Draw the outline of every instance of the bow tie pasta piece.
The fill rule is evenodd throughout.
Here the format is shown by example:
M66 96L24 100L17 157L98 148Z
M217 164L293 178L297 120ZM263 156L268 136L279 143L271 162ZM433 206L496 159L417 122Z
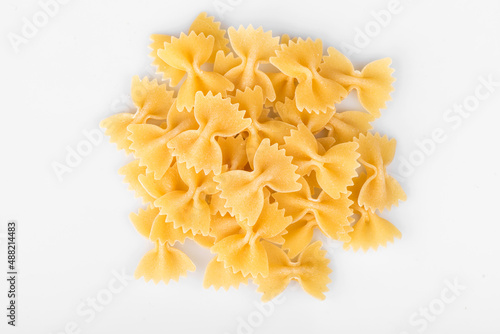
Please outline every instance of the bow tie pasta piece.
M230 51L228 46L229 40L225 36L226 32L224 29L220 29L221 22L214 21L214 17L207 17L207 13L203 12L194 20L188 32L193 32L199 35L203 33L206 36L214 36L214 44L211 56L210 57L207 62L212 63L215 61L216 54L220 51L226 54Z
M328 53L320 67L320 74L340 84L348 91L355 89L358 94L359 100L363 107L375 117L380 117L380 109L385 109L387 101L391 100L390 94L394 89L392 84L395 80L392 76L394 69L390 68L391 58L386 58L374 61L365 66L361 72L355 70L350 60L333 47L329 47L327 51Z
M228 137L236 135L248 127L252 121L251 119L244 119L244 111L239 111L238 106L231 104L230 99L223 99L220 94L215 96L209 93L205 96L200 92L197 92L194 108L194 115L199 126L197 130L191 130L185 131L169 141L167 145L170 149L173 149L173 155L177 157L177 162L186 163L188 168L194 167L197 173L202 170L206 174L212 172L217 175L221 173L222 166L223 154L220 147L215 139L216 136L223 137Z
M122 182L129 184L129 188L127 189L134 191L135 197L140 197L143 199L143 203L153 203L155 199L146 191L142 185L139 180L140 175L146 174L146 168L139 165L139 160L135 160L125 165L119 169L118 174L124 176L124 181Z
M390 209L393 205L397 206L399 200L406 201L406 195L400 185L392 176L388 175L386 168L392 161L395 153L396 143L394 139L389 140L387 136L381 137L379 133L373 134L369 133L366 135L361 135L354 140L359 144L358 152L361 154L359 160L365 168L367 172L367 179L361 188L357 204L373 211L378 210Z
M171 108L167 116L167 127L163 128L153 124L135 124L129 125L128 130L130 133L129 140L133 143L129 146L133 151L134 156L139 160L141 165L146 166L148 173L154 173L155 180L161 179L174 161L173 152L167 145L170 140L182 132L196 128L197 124L193 113L186 110L179 111L174 104Z
M360 217L354 226L353 231L349 233L350 241L344 243L344 249L348 250L351 247L355 252L361 248L365 252L370 249L377 250L379 246L387 247L386 246L388 242L393 243L395 238L401 239L401 233L395 226L385 219L382 218L369 210L362 209L359 213Z
M332 271L328 266L329 260L325 257L326 251L321 249L322 244L321 241L317 241L309 246L300 255L297 262L292 262L282 249L270 243L265 244L266 251L269 258L269 275L266 277L258 277L254 278L254 282L258 285L257 291L263 293L262 300L264 302L270 301L284 291L291 280L297 280L305 291L314 297L324 301L325 297L324 292L328 291L327 285L331 282L329 275Z
M326 192L322 191L317 198L313 198L308 185L304 178L298 180L303 186L299 191L291 193L275 193L271 196L276 200L280 208L284 208L287 215L292 217L293 222L296 222L302 218L308 213L312 213L317 221L317 224L323 233L332 239L341 240L345 239L346 234L346 230L351 231L348 218L352 215L352 211L350 207L353 202L348 198L348 194L342 194L339 199L332 199Z
M174 87L178 85L183 78L187 72L178 69L169 65L158 56L158 50L163 49L164 45L171 42L171 36L167 35L158 34L154 34L149 37L153 41L149 46L152 50L149 56L153 58L152 65L156 67L157 69L156 73L162 74L163 80L169 80L169 86Z
M226 291L231 287L238 288L240 284L248 285L248 281L251 276L245 276L240 272L234 273L232 269L224 267L224 263L217 261L217 257L214 257L208 264L205 273L203 284L204 288L208 289L210 286L214 286L215 290L219 290L222 286Z
M154 205L160 208L160 213L167 216L166 221L173 222L175 228L181 227L184 232L191 231L196 234L208 235L210 226L210 208L206 200L206 196L216 193L215 184L213 180L213 174L206 175L202 173L196 173L194 168L187 168L185 164L178 164L177 167L181 180L187 185L187 190L174 190L166 193L155 201Z
M325 127L329 129L328 135L334 138L337 143L349 142L361 134L365 134L372 129L371 122L375 120L375 117L368 113L357 111L345 111L340 113L335 113L329 120Z
M211 249L212 252L217 254L217 261L223 261L226 268L232 268L234 272L242 272L243 276L250 275L254 277L261 275L265 277L268 275L268 263L266 251L262 243L263 240L273 238L281 234L291 222L291 217L285 217L285 213L283 209L278 209L277 203L270 203L267 196L264 201L262 210L256 222L253 226L248 225L248 221L239 221L241 227L245 232L242 234L236 234L228 236L215 244Z
M260 214L264 204L264 186L279 192L291 192L299 190L302 185L296 181L300 177L295 172L297 167L291 163L292 158L285 155L285 150L279 150L277 144L271 145L269 139L264 139L261 143L256 152L253 161L254 170L250 172L242 170L229 171L213 177L218 184L217 188L221 191L220 197L226 200L226 207L232 208L232 214L236 216L240 221L247 220L251 227L257 220Z
M132 86L131 93L132 99L137 110L134 114L130 113L121 113L113 115L103 120L100 124L101 128L106 129L105 133L110 137L110 141L117 144L118 149L123 149L127 154L131 153L130 147L131 143L128 138L129 134L127 127L131 124L144 124L150 119L157 119L161 120L167 117L168 111L174 102L173 91L167 91L165 84L159 85L156 79L151 81L146 77L141 80L136 75L132 80Z
M246 153L251 167L253 167L253 158L257 149L264 138L269 138L272 144L276 143L279 144L284 144L283 138L290 134L290 130L293 129L293 126L281 121L270 119L263 119L263 115L264 111L263 107L264 99L263 93L261 87L257 86L253 89L247 88L243 91L238 90L233 98L232 96L230 101L234 104L238 104L238 110L245 110L245 117L252 119L251 123L245 131L249 133L246 139Z
M286 143L284 146L288 155L293 157L292 163L298 166L297 172L301 175L305 175L314 170L316 174L317 181L323 190L334 199L338 199L342 194L347 192L347 187L352 185L352 178L358 175L356 170L359 166L357 159L359 155L356 150L359 144L352 142L335 145L323 154L319 154L318 143L315 137L305 125L299 124L296 130L292 130L290 136L285 138Z
M276 50L279 48L279 37L272 37L272 31L264 32L261 26L255 30L251 25L247 28L240 26L237 30L232 27L228 29L228 33L231 45L236 54L241 59L241 63L227 71L224 76L233 82L236 90L244 91L247 87L252 89L258 85L262 88L265 98L274 101L275 97L273 86L268 76L258 68L259 65L269 63L269 58L275 55Z
M286 45L281 44L281 50L276 52L277 56L270 58L270 62L286 75L298 79L298 84L295 91L295 98L297 106L300 111L314 112L316 113L325 112L330 108L335 109L335 103L340 102L347 94L347 90L338 83L323 76L318 73L319 66L321 62L323 49L321 40L312 41L311 39L304 40L300 39L296 42L291 41Z
M355 251L361 248L365 252L371 248L372 249L377 250L379 246L386 246L388 242L394 242L395 238L401 239L401 232L392 224L388 221L380 217L370 210L368 210L357 204L361 190L367 179L366 173L362 173L354 179L354 185L348 189L352 192L350 197L354 203L353 206L354 211L359 215L359 219L355 224L352 232L348 233L351 238L352 239L344 244L344 249L348 250L350 247Z
M163 49L158 50L158 56L169 65L175 68L185 71L187 75L186 81L181 85L177 97L177 107L180 111L185 108L189 110L193 108L195 96L200 91L204 94L211 92L215 94L221 93L225 95L228 90L230 91L234 89L234 85L227 79L219 73L203 71L200 67L207 62L212 53L214 42L214 37L192 32L188 35L182 34L179 39L172 37L171 42L165 44Z
M144 255L139 264L133 276L137 279L143 276L146 282L152 280L156 285L159 281L163 281L166 285L170 280L178 281L181 276L187 276L187 271L195 271L195 266L186 254L179 250L166 244L161 244L157 241L155 244L155 248Z
M287 123L297 126L300 124L304 124L311 132L316 133L324 129L329 122L332 117L336 114L335 109L329 109L325 112L319 114L303 112L299 111L296 105L296 101L294 99L290 99L286 98L284 103L278 102L275 105L275 109L279 115L282 120Z

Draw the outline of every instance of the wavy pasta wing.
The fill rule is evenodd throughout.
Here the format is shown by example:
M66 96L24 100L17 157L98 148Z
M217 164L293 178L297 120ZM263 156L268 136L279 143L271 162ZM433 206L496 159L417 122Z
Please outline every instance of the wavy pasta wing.
M156 242L155 244L155 248L144 255L135 271L134 276L137 280L143 276L146 282L152 280L156 285L159 281L163 281L166 285L170 280L178 281L181 276L186 276L188 271L195 271L195 266L186 254L179 250L170 246Z
M223 137L228 137L236 135L245 129L251 124L251 120L243 118L244 112L238 110L238 107L232 104L229 99L224 99L219 95L214 96L209 92L205 97L201 92L197 92L194 110L194 115L199 126L197 130L189 130L185 131L169 141L167 146L173 150L173 155L177 157L177 162L186 163L188 168L194 167L197 173L202 170L206 174L213 171L216 175L221 173L222 165L222 152L220 147L215 139L216 136Z
M152 225L150 234L149 239L154 242L158 241L162 244L168 243L171 247L177 242L184 243L186 238L190 239L194 239L194 235L189 231L185 232L180 228L175 228L173 223L167 221L165 215L157 214L154 220Z
M171 87L177 86L184 76L185 76L186 72L178 69L169 65L158 56L158 50L162 49L166 43L171 43L171 35L154 34L149 37L153 41L149 46L152 51L150 52L149 56L153 58L152 65L156 67L157 69L156 73L161 73L164 80L168 80Z
M170 43L166 42L163 49L158 50L158 56L165 62L171 66L187 73L187 78L179 89L176 106L180 110L185 108L189 110L193 108L196 93L201 91L204 95L210 92L216 94L220 93L223 94L234 89L234 85L227 79L219 73L203 71L200 67L209 60L213 50L215 40L213 36L206 36L202 33L197 35L194 31L188 35L182 34L178 39L173 37Z
M321 75L318 71L322 59L323 49L322 42L318 39L314 41L310 39L304 40L299 38L297 42L291 41L286 44L281 44L281 50L276 52L276 57L270 58L270 62L286 75L297 79L298 83L295 90L295 99L297 107L300 111L315 112L315 113L326 112L328 108L335 109L335 103L340 102L347 94L347 90L338 83Z
M229 70L242 64L242 59L236 56L231 52L230 52L226 54L222 51L218 51L215 58L213 71L215 72L223 75L229 71Z
M261 64L269 63L269 58L274 55L279 46L279 37L273 37L271 31L264 32L261 26L255 30L251 25L246 28L240 26L237 30L232 27L228 29L228 33L231 45L236 54L242 60L240 64L232 68L225 73L225 77L232 81L236 90L244 91L247 87L252 89L257 86L261 87L264 93L264 98L274 101L275 95L272 83L267 75L257 67Z
M214 257L208 264L205 273L203 284L204 288L208 289L210 286L214 286L215 290L222 288L227 291L231 287L238 288L240 284L248 285L248 281L251 276L245 276L240 272L236 273L235 274L231 268L225 268L223 262L217 261L217 257Z
M159 213L158 209L152 206L148 206L146 210L139 209L138 213L130 213L129 217L135 228L142 236L149 239L152 227L155 220Z
M125 176L123 182L129 184L128 189L134 191L135 197L142 197L144 203L152 203L155 199L146 191L142 185L139 180L140 175L146 174L146 168L139 165L139 160L135 160L122 167L118 170L118 174Z
M216 53L220 51L227 54L230 50L228 46L229 40L225 37L226 31L220 28L221 23L216 21L214 17L208 17L206 12L202 12L204 13L199 14L193 22L189 30L190 32L194 32L199 35L203 33L206 36L214 36L214 44L212 52L207 62L212 63L215 61Z
M376 117L380 117L380 109L386 108L386 102L391 99L390 94L393 90L392 84L394 81L392 74L394 70L390 68L391 60L390 58L381 59L370 63L363 68L361 72L355 71L353 65L346 57L333 47L329 47L327 51L328 53L320 67L320 74L340 84L348 91L356 88L360 102L366 110Z
M268 187L276 191L283 192L291 192L300 190L301 186L296 180L300 177L295 172L297 167L291 163L291 158L286 156L284 150L279 150L277 145L270 145L269 139L265 139L261 143L254 156L254 170L250 172L241 170L229 171L213 177L218 184L217 188L221 191L220 197L226 200L226 207L232 208L232 214L237 216L240 221L247 219L250 226L255 224L262 210L264 203L264 187Z

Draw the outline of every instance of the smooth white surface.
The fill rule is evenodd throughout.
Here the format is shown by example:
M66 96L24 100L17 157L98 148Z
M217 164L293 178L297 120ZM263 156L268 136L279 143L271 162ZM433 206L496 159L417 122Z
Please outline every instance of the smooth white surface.
M394 97L374 128L398 140L397 156L391 170L397 171L401 159L410 157L417 148L415 142L429 137L435 128L442 128L447 138L402 183L409 200L385 215L403 232L403 239L377 252L346 252L334 245L329 246L333 281L325 301L316 301L297 286L287 291L269 315L259 316L259 297L254 285L227 292L202 289L203 269L211 255L190 242L182 247L192 258L199 269L177 283L159 284L129 281L93 319L79 306L89 298L106 296L108 284L114 284L113 271L131 274L142 255L152 246L136 232L127 217L141 206L116 172L128 159L105 139L60 183L51 166L54 161L64 163L68 146L73 149L86 138L81 131L96 129L100 121L126 105L132 75L148 75L150 61L148 47L150 33L180 34L202 10L216 16L225 26L250 24L294 36L321 38L326 46L340 47L342 42L353 44L357 29L365 29L374 18L371 12L388 8L388 1L277 1L233 0L232 10L221 17L214 8L214 1L70 1L16 53L8 40L9 33L20 34L24 17L29 19L41 9L35 0L3 0L0 4L0 54L2 115L0 125L0 233L4 233L8 218L19 220L19 326L14 329L6 326L5 310L0 312L2 333L63 333L75 325L81 333L234 333L410 333L499 333L500 304L500 243L498 145L500 86L455 130L443 118L445 110L473 95L481 75L500 81L499 1L401 1L402 10L359 52L349 57L358 68L375 59L392 56L396 79ZM456 280L466 287L454 301L439 310L445 280ZM420 314L410 322L412 315L429 304L442 312L424 328ZM0 303L2 311L7 300L5 279L0 280ZM0 267L5 268L5 240L1 240ZM241 331L240 320L259 324Z

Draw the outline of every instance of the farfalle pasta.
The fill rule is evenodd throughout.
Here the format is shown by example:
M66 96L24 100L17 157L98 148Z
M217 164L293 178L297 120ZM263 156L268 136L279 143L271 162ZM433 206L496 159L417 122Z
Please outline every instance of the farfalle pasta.
M145 206L130 214L130 220L138 233L149 241L151 248L138 263L134 276L155 282L177 280L196 268L189 255L177 248L180 243L195 243L215 254L205 268L203 287L228 290L253 281L265 302L284 292L291 280L296 280L308 294L323 300L331 281L328 254L313 231L318 230L325 238L342 242L345 250L375 250L401 237L401 232L383 216L383 212L407 198L401 187L386 171L395 154L395 140L370 132L390 97L394 80L389 58L373 61L357 72L346 57L331 46L324 56L322 40L291 38L287 35L276 36L260 27L225 28L213 18L202 12L184 33L173 35L153 34L150 55L161 79L133 77L131 96L136 109L103 119L101 125L117 148L136 158L118 170L130 188ZM344 110L339 104L354 88L363 110Z
M197 174L201 169L205 173L213 172L216 176L221 173L222 165L222 152L220 147L216 140L216 137L229 137L237 135L248 127L253 121L248 118L244 118L245 112L240 110L227 99L223 99L220 94L214 96L209 92L205 97L201 92L197 92L193 112L199 127L195 130L188 130L183 132L168 142L167 146L173 150L173 154L179 162L185 162L188 168L194 167Z

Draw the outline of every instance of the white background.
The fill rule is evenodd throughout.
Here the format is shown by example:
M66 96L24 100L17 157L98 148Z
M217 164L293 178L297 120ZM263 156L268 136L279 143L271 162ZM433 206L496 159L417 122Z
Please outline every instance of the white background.
M500 242L498 144L500 86L455 128L443 119L448 108L472 101L480 76L500 82L499 1L401 1L400 12L392 15L389 23L377 32L372 11L387 10L389 1L278 1L232 0L231 11L220 14L213 5L223 1L69 1L16 52L9 41L9 34L21 34L24 18L30 20L42 9L36 0L2 0L0 6L0 86L2 105L0 127L0 233L5 233L7 219L19 221L19 293L18 328L5 325L6 283L3 277L0 285L1 333L63 333L75 325L80 333L237 333L242 321L255 324L242 333L499 333L500 305ZM150 70L149 41L150 33L180 34L202 10L223 21L224 27L253 24L282 35L321 38L326 46L355 45L357 29L374 28L370 41L349 57L358 68L373 60L387 56L392 57L396 80L393 101L374 124L377 131L398 139L398 151L391 170L397 173L403 159L423 157L415 143L429 137L436 128L442 128L446 136L413 172L401 179L409 200L385 215L403 232L403 239L378 252L352 253L330 244L332 279L325 302L312 298L297 286L287 291L265 316L258 309L260 296L252 285L227 292L202 289L203 270L211 255L190 242L181 247L190 255L199 269L177 283L157 284L126 280L126 285L93 319L76 311L90 298L106 295L107 284L114 283L113 272L132 274L141 256L153 246L135 231L127 216L141 206L116 171L130 159L104 139L60 183L51 164L65 161L68 147L73 149L85 139L83 132L98 128L99 121L125 107L133 75L147 75ZM447 281L457 280L465 289L429 322L419 315L420 308L437 307ZM1 268L6 268L5 238L1 242Z

